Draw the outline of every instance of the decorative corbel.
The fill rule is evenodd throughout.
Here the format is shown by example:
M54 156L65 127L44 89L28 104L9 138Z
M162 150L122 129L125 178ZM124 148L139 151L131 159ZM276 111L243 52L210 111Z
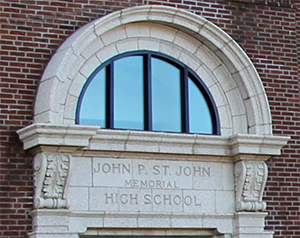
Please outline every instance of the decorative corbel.
M264 161L240 161L235 164L235 178L236 200L236 211L262 211L266 210L267 205L262 200L263 194L265 187L267 179L268 173L268 167Z
M35 156L34 161L34 181L35 185L34 206L36 208L50 208L54 209L61 208L68 208L68 204L67 200L65 196L66 192L70 163L71 156L67 154L55 153L48 154L40 153Z

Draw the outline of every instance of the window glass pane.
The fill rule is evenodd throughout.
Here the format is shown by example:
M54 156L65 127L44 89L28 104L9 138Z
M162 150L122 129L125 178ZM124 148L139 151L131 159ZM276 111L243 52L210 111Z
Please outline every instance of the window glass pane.
M160 131L164 131L181 132L181 109L180 86L180 70L174 66L166 62L156 58L152 58L152 104L153 126L153 130Z
M101 127L105 127L105 106L106 102L105 85L105 69L102 69L101 71L97 73L88 86L88 87L85 92L81 105L79 119L79 124L92 125L98 125Z
M213 132L211 116L208 105L207 105L206 101L198 87L195 84L190 78L188 82L189 86L189 116L190 132L193 133L197 133L212 134Z
M144 117L143 115L144 111L143 100L144 102L143 93L143 56L131 56L115 61L114 66L114 128L131 129L135 129L144 130Z

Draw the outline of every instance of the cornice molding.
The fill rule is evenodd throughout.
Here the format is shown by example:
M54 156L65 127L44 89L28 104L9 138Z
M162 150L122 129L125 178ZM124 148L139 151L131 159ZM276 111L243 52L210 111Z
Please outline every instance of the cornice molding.
M288 143L289 137L276 136L270 135L261 135L239 134L231 136L218 136L194 134L137 131L127 130L115 130L101 129L95 126L70 125L68 126L63 125L33 124L18 131L21 140L23 141L25 150L32 149L41 146L74 147L74 150L81 150L86 151L90 150L95 151L134 152L150 153L200 155L225 156L230 156L235 157L235 160L242 160L242 155L251 155L256 156L258 160L265 160L274 155L280 155L281 148ZM261 155L264 158L258 159Z

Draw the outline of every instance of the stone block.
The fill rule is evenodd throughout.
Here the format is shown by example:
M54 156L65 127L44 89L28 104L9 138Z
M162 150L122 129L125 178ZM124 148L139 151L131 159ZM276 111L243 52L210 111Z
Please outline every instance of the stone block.
M163 53L164 54L168 55L176 59L180 59L179 58L183 49L179 46L172 43L170 43L166 41L161 41L160 43L159 52Z
M135 7L135 11L133 11L130 9L124 9L121 11L121 15L120 20L122 24L126 24L136 22L146 21L148 20L148 16L149 10L148 6L144 5L145 6L141 6Z
M94 29L93 29L96 34L96 35L100 36L106 32L112 29L116 28L121 25L122 25L120 19L121 21L121 12L119 11L111 13L109 16L102 17L101 20L101 24L94 24Z
M197 74L208 88L209 88L216 84L218 81L214 74L213 73L206 65L202 65L195 71ZM222 106L222 102L218 102L221 103Z
M118 188L98 188L94 187L89 189L89 210L92 211L100 211L104 212L105 211L118 212L119 210L119 204L115 202L109 202L111 203L106 202L106 199L110 201L114 198L109 198L111 197L110 194L118 194ZM104 197L107 195L105 194L109 194L107 196L108 198ZM117 201L116 198L115 201Z
M202 44L197 50L195 53L195 56L201 60L208 69L211 73L212 72L217 68L223 64L217 56L204 44ZM201 74L200 75L201 77Z
M104 47L104 43L100 37L98 36L92 40L84 49L81 53L82 57L86 59L88 59L96 53L94 52L97 52L103 48Z
M216 212L219 213L234 213L235 211L235 191L233 190L231 191L217 191L215 192L216 198Z
M120 214L116 215L112 214L106 214L104 217L104 227L110 227L127 228L138 227L137 220L137 219L135 215L131 216L130 214L123 214L125 215Z
M213 214L216 210L215 197L215 195L213 191L199 190L184 190L183 193L183 205L184 207L183 212L188 213L197 213L199 214L204 213L208 213L212 212Z
M178 11L174 16L173 22L177 25L180 27L184 27L186 30L187 28L190 33L190 34L194 34L200 32L200 29L204 27L205 24L207 24L207 21L203 18L194 18L192 13L185 11Z
M100 213L94 214L82 213L84 214L77 213L77 216L71 216L70 219L70 224L69 229L71 232L78 233L83 233L83 232L88 235L89 232L85 232L87 229L87 227L92 228L100 228L104 226L104 214Z
M183 48L190 53L194 54L201 45L202 43L198 40L193 37L189 36L189 35L182 32L178 31L175 36L173 43L177 45L179 45Z
M70 205L70 210L75 211L87 211L89 207L89 203L88 198L89 194L88 193L88 188L74 187L69 187L68 190L68 201Z
M203 215L196 216L192 215L178 215L174 214L171 219L171 227L174 228L194 228L196 227L201 229L203 226L203 220L202 222Z
M70 86L69 93L71 95L76 97L80 96L80 95L82 91L83 87L87 81L88 77L87 77L80 73L78 73L74 78Z
M145 215L140 215L137 219L137 223L139 228L170 228L171 226L171 220L169 215L167 213L166 215L162 214L160 214L153 216L153 217Z
M223 168L222 164L216 163L196 163L194 162L192 166L194 168L193 185L193 189L200 190L221 190L223 186Z
M187 52L185 47L181 54L179 58L179 62L180 61L189 66L193 71L197 71L200 67L202 63L198 58L194 56L192 52ZM193 50L192 48L191 50Z
M231 114L232 116L236 116L245 115L246 113L242 98L238 90L239 89L234 89L226 93L226 96L231 109Z
M222 86L223 90L225 93L233 90L237 88L237 86L233 79L231 74L225 66L220 64L220 65L213 70L213 73L218 80L218 81Z
M125 31L128 38L131 38L136 37L134 38L141 37L150 37L150 33L152 25L151 23L133 23L125 25Z
M246 114L242 115L234 116L232 117L233 121L234 129L234 134L247 134L248 132L249 127L248 127Z
M116 47L118 51L120 54L123 53L127 52L134 51L138 50L138 38L134 38L133 37L129 38L116 42Z
M88 79L95 70L96 69L100 66L101 62L94 54L93 56L86 61L85 62L82 66L80 70L80 73L84 75ZM79 96L78 94L77 96Z
M116 45L117 44L114 43L110 44L104 47L96 53L96 55L100 62L104 62L113 57L114 56L118 55L118 51L117 50Z
M152 38L139 38L137 42L138 44L138 50L146 50L155 51L159 51L160 45L160 40Z
M150 33L151 38L156 38L159 40L161 40L169 42L173 42L177 31L176 29L166 26L162 26L158 24L152 24L151 28Z
M69 94L67 98L66 105L64 108L64 119L71 119L75 120L76 114L75 116L76 110L78 99L78 97L73 96Z
M106 32L100 36L102 41L103 41L105 45L109 45L116 42L117 41L128 38L125 30L125 26L120 26Z
M231 163L223 163L222 166L222 174L223 172L222 179L222 186L223 190L229 190L233 191L235 189L234 186L234 165Z
M70 186L83 186L87 187L92 186L92 165L91 158L85 157L87 158L77 157L73 157L71 161L70 160L71 165L70 172L70 177L69 182Z

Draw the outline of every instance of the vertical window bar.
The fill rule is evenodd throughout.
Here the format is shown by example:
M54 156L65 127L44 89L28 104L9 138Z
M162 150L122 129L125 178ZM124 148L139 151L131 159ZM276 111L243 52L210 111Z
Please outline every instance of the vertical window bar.
M181 71L181 112L182 128L182 132L187 133L189 133L189 109L188 94L188 70L185 66Z
M149 54L144 55L144 127L146 131L152 131L152 98L151 75L151 54L147 53Z
M106 101L107 99L106 106L106 127L109 128L114 128L114 62L113 62L107 66L106 69Z
M215 106L210 102L212 101L208 101L209 103L210 111L212 120L213 130L213 134L216 135L221 135L220 126L219 116L216 106ZM208 99L211 100L213 99Z

